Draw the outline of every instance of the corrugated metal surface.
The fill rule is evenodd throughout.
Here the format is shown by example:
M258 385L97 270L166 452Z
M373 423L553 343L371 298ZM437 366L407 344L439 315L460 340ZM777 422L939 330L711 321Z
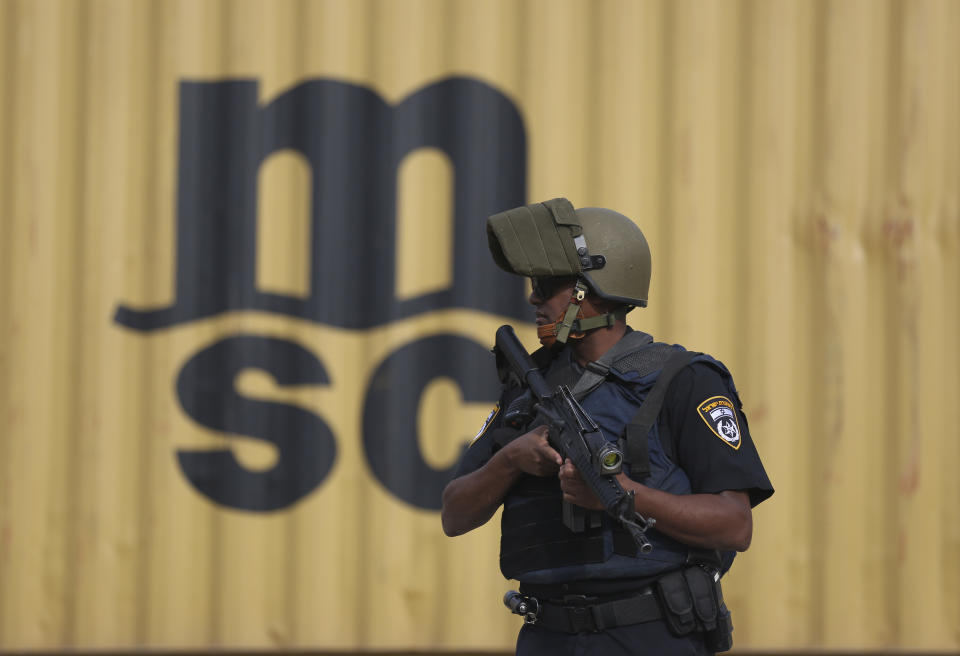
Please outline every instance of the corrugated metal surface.
M183 189L181 83L255 79L262 107L313 79L367 88L392 105L448 77L478 79L514 104L526 129L527 200L566 196L576 204L610 206L638 219L653 246L655 262L650 309L631 315L635 327L716 354L734 370L761 453L779 493L755 512L755 542L726 585L739 648L960 648L960 495L957 417L960 247L960 4L947 0L798 2L193 2L4 2L0 13L0 649L131 648L509 649L517 624L498 604L506 585L496 572L496 524L454 541L442 537L436 511L402 501L382 481L363 436L381 363L416 340L449 333L487 346L503 315L443 305L361 330L260 310L222 312L148 331L120 325L114 313L171 306L177 299L178 189ZM207 427L185 410L185 370L201 351L231 348L247 338L269 350L292 342L317 371L295 383L249 367L235 379L239 395L307 409L336 444L336 460L320 486L278 511L254 512L215 503L187 481L177 451L228 447L245 471L268 471L279 459L269 442ZM400 167L397 235L367 253L373 262L394 246L394 296L411 299L450 287L454 276L451 186L459 173L442 151L418 150ZM285 149L268 159L258 172L256 286L291 298L340 293L357 274L314 278L310 248L311 165ZM417 411L422 458L435 470L449 466L490 407L442 376L425 386Z

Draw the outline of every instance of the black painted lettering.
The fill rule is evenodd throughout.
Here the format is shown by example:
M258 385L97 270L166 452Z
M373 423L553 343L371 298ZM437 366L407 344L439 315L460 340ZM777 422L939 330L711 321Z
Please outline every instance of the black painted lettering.
M330 472L336 456L336 444L329 427L318 417L302 408L275 402L245 398L235 391L234 380L239 371L249 368L261 369L271 374L279 385L329 384L329 380L322 363L310 352L298 344L280 339L254 336L234 336L215 343L194 355L182 369L177 381L177 392L184 411L199 423L214 430L244 435L270 442L276 446L279 456L274 468L261 472L250 471L240 464L229 449L206 451L180 450L177 455L182 471L197 490L217 503L239 509L255 511L271 511L287 507L313 491Z
M396 350L378 367L371 380L363 411L363 443L367 459L375 476L391 492L404 501L427 510L440 510L442 490L455 471L456 463L446 470L435 470L426 463L419 449L417 418L420 397L429 382L441 376L452 378L460 387L464 401L494 403L498 396L499 385L495 372L493 357L489 351L470 339L452 335L439 335L421 339ZM462 438L465 448L473 435L449 435L450 439Z
M168 307L140 311L120 304L114 320L136 330L148 331L234 310L259 310L284 314L345 328L368 328L438 309L461 307L524 319L523 280L497 269L486 250L485 217L525 202L526 145L523 121L515 105L503 94L477 79L447 78L417 91L393 107L368 88L331 80L309 80L259 107L257 81L182 82L180 92L180 114L175 301ZM453 287L402 300L395 297L394 286L398 168L406 154L423 147L438 148L448 156L454 168L453 245ZM257 173L265 158L282 149L295 149L311 164L312 178L311 296L305 299L255 289Z

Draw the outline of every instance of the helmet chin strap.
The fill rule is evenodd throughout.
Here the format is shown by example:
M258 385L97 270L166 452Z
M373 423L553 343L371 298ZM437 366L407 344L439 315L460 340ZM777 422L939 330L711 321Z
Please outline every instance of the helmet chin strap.
M588 331L602 327L608 327L614 325L617 319L623 317L626 313L621 310L603 314L599 313L590 301L586 298L588 289L583 280L578 278L568 306L562 318L552 323L539 326L537 330L539 340L543 346L550 347L557 343L566 343L568 339L582 339Z

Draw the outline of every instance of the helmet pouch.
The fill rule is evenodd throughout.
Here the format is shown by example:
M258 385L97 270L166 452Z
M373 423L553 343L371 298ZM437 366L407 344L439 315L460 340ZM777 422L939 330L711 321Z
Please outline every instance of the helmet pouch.
M499 267L511 273L526 276L559 276L580 274L582 267L575 240L582 235L582 228L572 204L566 199L560 198L540 203L536 203L512 209L490 216L487 222L488 241L492 256Z

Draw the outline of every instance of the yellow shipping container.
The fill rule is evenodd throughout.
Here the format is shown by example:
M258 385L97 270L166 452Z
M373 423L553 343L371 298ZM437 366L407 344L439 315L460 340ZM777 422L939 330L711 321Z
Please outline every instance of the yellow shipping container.
M725 588L739 650L960 649L960 442L951 398L960 388L960 196L960 3L950 0L659 0L323 0L0 0L0 651L82 649L510 650L519 622L499 605L507 586L496 569L497 521L460 539L442 537L436 493L491 406L486 353L497 325L513 321L529 347L536 342L519 287L485 278L484 212L558 196L619 210L642 225L655 255L650 307L630 314L631 324L660 338L713 353L731 367L777 495L756 509L754 546L738 560Z

